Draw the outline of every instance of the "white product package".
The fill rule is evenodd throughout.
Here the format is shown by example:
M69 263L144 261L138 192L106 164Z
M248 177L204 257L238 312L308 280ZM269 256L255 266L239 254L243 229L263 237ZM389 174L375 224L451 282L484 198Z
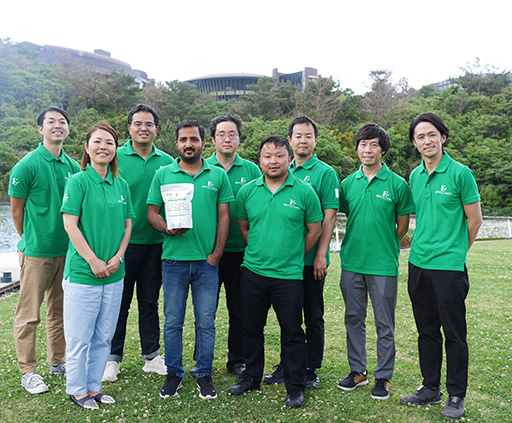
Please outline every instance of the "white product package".
M192 211L192 200L194 192L194 184L190 183L181 183L179 184L168 184L160 186L161 193L165 206L165 211L167 227L170 230L178 228L193 228Z

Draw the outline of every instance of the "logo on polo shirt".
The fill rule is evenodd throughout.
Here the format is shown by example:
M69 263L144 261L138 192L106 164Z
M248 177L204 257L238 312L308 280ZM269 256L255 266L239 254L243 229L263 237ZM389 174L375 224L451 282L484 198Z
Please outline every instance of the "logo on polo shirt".
M161 166L157 169L155 169L155 173L159 171L157 170L159 170L165 166Z
M247 178L243 177L242 176L240 181L235 181L235 184L243 185L247 183Z
M217 188L214 187L214 182L210 180L209 180L207 184L208 185L203 185L202 188L211 189L209 190L217 191Z
M284 203L283 206L286 207L297 209L300 209L299 205L298 207L295 200L294 199L290 199L289 205L288 203Z
M440 190L436 190L435 193L436 194L447 195L451 196L452 194L452 193L447 191L447 186L442 184Z
M71 176L71 172L68 172L68 176L64 178L66 179L64 180L68 180Z
M308 175L304 177L304 181L308 183L309 183L311 179L310 175Z
M13 185L17 185L19 184L19 180L17 178L13 177L12 179L12 183Z
M120 200L118 200L118 204L119 203L126 205L127 204L126 199L123 195L120 195Z
M392 201L391 197L389 196L389 192L385 190L384 190L382 194L380 195L376 195L376 197L384 200L391 201Z
M63 202L67 201L69 199L69 195L66 193L63 198Z

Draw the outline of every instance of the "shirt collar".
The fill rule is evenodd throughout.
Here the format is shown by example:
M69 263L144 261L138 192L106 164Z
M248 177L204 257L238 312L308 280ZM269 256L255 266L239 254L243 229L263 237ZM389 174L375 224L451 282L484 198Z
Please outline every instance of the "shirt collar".
M373 177L381 180L385 180L387 179L390 172L389 168L388 168L386 163L382 163L382 167L378 173ZM363 172L362 170L364 165L360 165L360 167L356 173L356 178L360 179L366 176Z
M437 166L432 173L442 173L446 171L449 165L453 160L445 151L441 160ZM421 173L427 173L427 171L425 167L424 160L422 160L421 169Z
M90 163L88 163L86 168L85 171L87 175L91 178L94 183L100 184L104 182L106 182L111 185L113 184L113 178L109 165L107 174L105 180L93 169Z
M212 155L208 160L210 163L216 166L222 167L223 169L223 165L217 160L216 152L212 154ZM239 153L235 153L235 160L232 165L233 166L243 166L243 159L237 154Z
M180 173L180 172L184 173L188 175L188 173L183 170L179 167L179 163L182 161L181 157L178 157L170 166L170 170L174 173ZM201 171L196 174L194 178L201 174L203 172L212 170L210 165L205 159L201 157L201 160L203 165Z
M295 182L296 178L289 170L288 173L287 178L285 181L283 185L284 186L293 186ZM262 174L254 181L256 181L255 184L260 186L265 185L264 180L264 174ZM282 188L281 186L280 190Z
M58 160L63 163L64 155L64 151L62 147L61 152L58 158L55 158L43 144L41 141L37 149L38 151L42 156L42 157L48 161Z
M311 169L319 160L316 154L313 154L313 156L300 166L297 166L297 168ZM290 168L295 168L295 157L290 164Z
M133 148L133 141L134 140L130 139L124 145L127 149L127 154L130 155L136 155L140 156ZM160 151L158 150L154 144L152 144L152 151L148 157L148 158L154 155L158 156L162 155Z

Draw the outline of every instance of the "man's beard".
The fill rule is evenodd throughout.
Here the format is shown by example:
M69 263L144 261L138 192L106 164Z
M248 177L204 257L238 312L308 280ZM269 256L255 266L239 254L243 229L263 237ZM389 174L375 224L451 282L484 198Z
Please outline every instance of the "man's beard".
M182 161L188 164L193 164L198 162L201 158L202 149L198 151L194 151L194 155L192 156L186 156L184 152L179 151L180 159L181 157Z

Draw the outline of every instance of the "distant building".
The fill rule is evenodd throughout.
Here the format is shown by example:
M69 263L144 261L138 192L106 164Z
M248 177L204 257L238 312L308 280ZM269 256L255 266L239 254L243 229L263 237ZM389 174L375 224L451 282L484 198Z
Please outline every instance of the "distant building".
M73 49L49 45L40 46L29 42L24 42L20 44L38 53L38 62L50 65L69 63L74 61L85 67L93 70L98 73L108 74L114 71L126 73L135 77L135 82L143 87L148 81L148 77L146 73L142 71L132 69L128 63L112 58L110 53L104 50L96 49L94 53Z
M233 98L253 93L246 86L257 83L259 79L267 75L239 73L225 74L219 74L211 75L190 79L186 81L192 84L196 87L197 91L210 94L214 96L220 101L227 101ZM318 78L318 71L313 68L306 68L302 71L289 74L280 73L276 67L272 72L272 76L276 81L276 86L281 82L289 81L303 91L308 80Z
M443 89L451 87L457 85L457 84L449 80L440 81L440 82L429 84L432 85L434 88L436 93L437 92L444 90Z

